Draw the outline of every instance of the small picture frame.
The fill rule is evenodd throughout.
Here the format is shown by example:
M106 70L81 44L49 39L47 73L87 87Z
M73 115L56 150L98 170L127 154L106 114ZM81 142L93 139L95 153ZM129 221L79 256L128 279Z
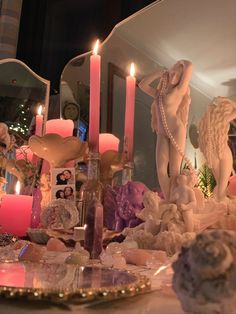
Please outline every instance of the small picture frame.
M51 169L51 198L52 200L59 199L64 199L76 202L76 187L75 182L76 184L75 175L75 169L73 168L55 168Z
M75 186L73 185L59 185L57 186L53 186L52 189L52 200L59 199L64 199L72 201L75 201L75 197L76 193Z
M67 185L75 185L75 169L73 168L53 168L51 172L52 186Z

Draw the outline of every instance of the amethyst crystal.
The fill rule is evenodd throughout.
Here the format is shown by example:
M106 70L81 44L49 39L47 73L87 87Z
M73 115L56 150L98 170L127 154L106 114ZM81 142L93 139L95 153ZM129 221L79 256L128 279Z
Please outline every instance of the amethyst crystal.
M85 236L84 246L86 250L88 250L92 259L97 259L101 253L102 252L103 230L103 206L98 200L94 199L88 205L86 209L86 213L85 222L86 223Z
M135 227L143 221L136 217L136 213L140 212L144 207L143 202L143 198L144 194L148 189L142 182L129 182L123 186L121 186L116 196L117 206L115 217L116 224L114 229L118 232L120 232L126 227Z

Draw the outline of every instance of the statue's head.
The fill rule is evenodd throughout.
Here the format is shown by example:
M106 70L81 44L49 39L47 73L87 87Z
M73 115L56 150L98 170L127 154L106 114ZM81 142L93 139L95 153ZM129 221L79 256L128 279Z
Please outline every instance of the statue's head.
M182 77L183 73L183 65L179 62L177 62L177 63L173 65L169 71L169 82L170 84L175 86L178 85Z
M186 175L185 174L181 174L177 176L176 179L176 183L179 185L186 185L188 183L188 179Z

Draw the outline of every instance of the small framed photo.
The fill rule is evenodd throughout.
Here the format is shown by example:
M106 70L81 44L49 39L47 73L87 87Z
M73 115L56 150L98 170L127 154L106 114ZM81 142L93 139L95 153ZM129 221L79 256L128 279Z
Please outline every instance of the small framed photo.
M73 168L53 168L51 172L51 174L52 186L67 185L75 185L75 169Z
M58 186L53 186L52 189L52 200L59 199L64 199L72 201L75 201L75 194L76 196L75 186L73 185L62 185Z

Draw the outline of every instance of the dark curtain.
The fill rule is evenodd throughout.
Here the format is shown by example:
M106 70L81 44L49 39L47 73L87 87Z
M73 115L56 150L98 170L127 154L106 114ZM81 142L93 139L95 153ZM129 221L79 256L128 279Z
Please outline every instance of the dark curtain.
M58 89L60 79L60 75L67 62L72 58L91 49L91 43L97 38L104 40L117 23L140 9L154 1L146 0L87 0L83 1L79 0L23 0L22 12L18 42L17 57L28 65L37 73L43 77L51 81L52 89Z

